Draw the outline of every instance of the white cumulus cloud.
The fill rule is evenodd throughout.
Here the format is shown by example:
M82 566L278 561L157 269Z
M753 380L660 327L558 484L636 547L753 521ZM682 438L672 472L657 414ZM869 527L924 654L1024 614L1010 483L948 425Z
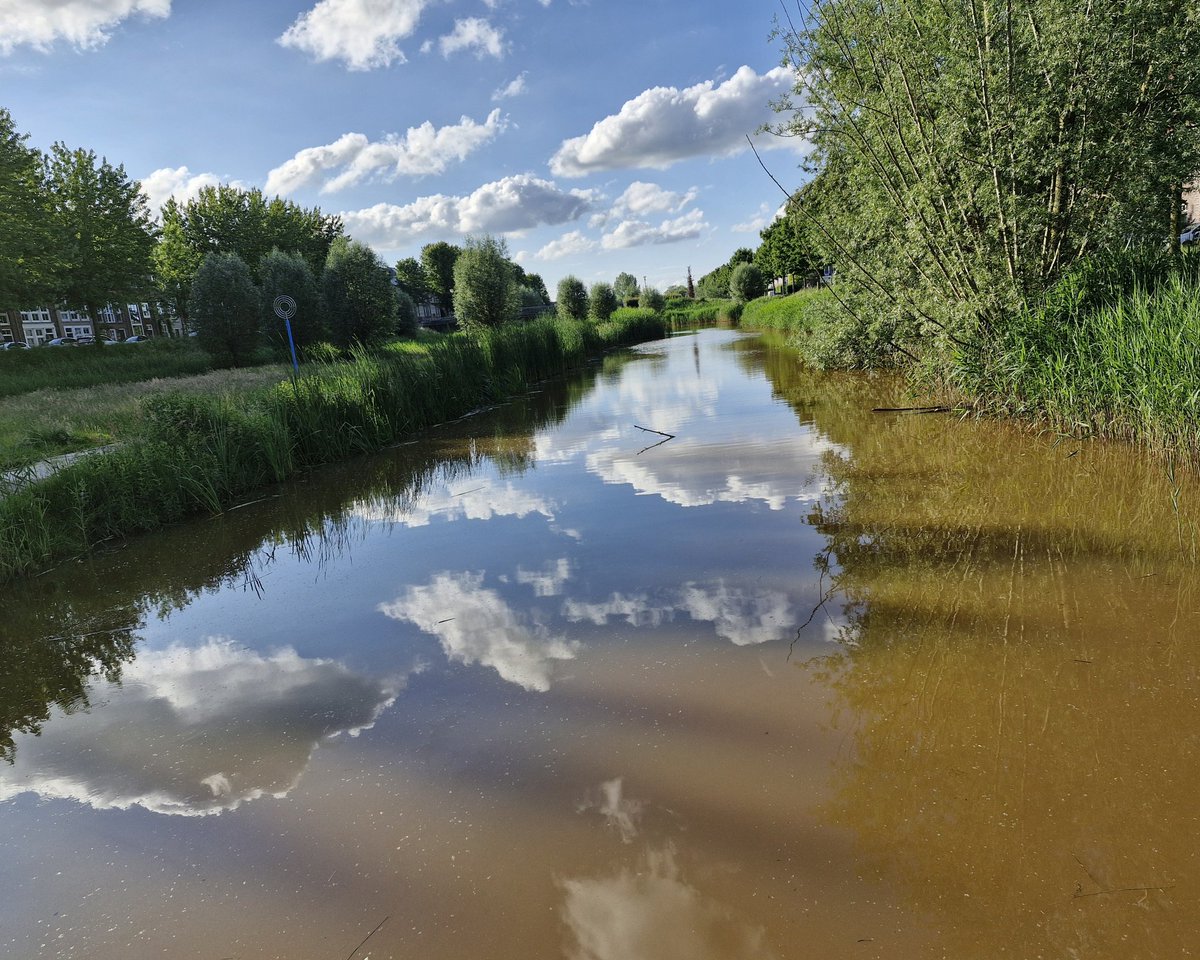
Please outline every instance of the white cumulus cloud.
M175 168L161 168L152 172L140 181L142 190L146 196L151 214L157 216L163 204L171 198L182 204L196 197L204 187L220 185L224 181L214 173L192 173L186 165Z
M408 37L415 31L424 10L433 0L321 0L310 10L300 16L277 41L284 46L297 49L308 54L318 61L342 60L350 70L363 71L402 62L406 59L397 42Z
M770 101L791 89L795 79L792 70L781 66L761 75L746 65L719 86L710 80L685 89L658 87L649 89L623 105L619 112L596 123L588 134L564 141L550 162L551 169L557 176L580 177L599 171L636 168L665 169L682 160L701 156L720 157L732 155L748 148L744 138L772 118Z
M597 248L597 243L587 237L580 231L571 231L559 238L548 243L537 252L536 258L545 261L555 260L570 256L591 252Z
M391 135L374 143L361 133L347 133L332 143L303 149L268 174L266 189L267 194L287 194L325 178L332 171L341 171L326 179L321 188L324 193L333 192L356 184L376 174L392 181L399 176L419 176L441 174L453 162L462 160L497 136L507 126L498 108L481 123L463 115L458 123L437 128L429 121L408 129L403 136Z
M451 33L440 38L439 46L444 58L460 51L474 51L477 58L489 55L498 59L503 57L506 50L503 31L495 27L488 21L481 18L467 18L456 21L454 29Z
M614 229L603 236L601 245L607 250L621 249L640 246L668 244L698 238L708 226L704 219L703 212L697 209L677 218L664 221L656 225L643 220L627 220L622 222Z
M170 13L172 0L42 0L1 0L0 5L0 54L8 55L17 46L28 45L40 50L47 50L55 41L64 40L80 48L92 48L106 43L117 25L132 16L166 18Z
M492 100L496 102L518 96L526 92L527 86L526 82L527 76L527 72L523 72L506 85L493 92L492 96Z
M408 205L378 204L370 208L340 213L348 233L379 248L395 249L425 236L458 236L475 232L505 233L572 222L593 209L596 198L592 191L561 189L554 183L525 173L485 184L467 196L432 195L420 198Z

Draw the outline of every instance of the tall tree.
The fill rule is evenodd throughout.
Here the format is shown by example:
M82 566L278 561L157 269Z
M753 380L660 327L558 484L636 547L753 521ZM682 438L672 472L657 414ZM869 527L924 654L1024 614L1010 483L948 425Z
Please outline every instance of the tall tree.
M371 343L383 340L397 333L397 302L390 270L370 248L360 242L339 238L333 242L322 276L321 287L322 303L334 342L344 347L357 343Z
M638 297L639 287L636 277L627 272L622 272L617 275L612 286L615 294L623 305Z
M200 345L221 362L241 366L248 363L262 342L260 293L253 282L249 268L237 254L213 252L205 257L196 274L190 296L191 316Z
M27 135L18 133L8 111L0 107L0 308L25 306L40 300L50 292L56 266L52 236L47 220L48 196L43 186L41 157L38 152L26 146Z
M425 272L419 260L413 257L408 257L396 262L396 282L398 289L402 291L415 303L423 302L430 294Z
M86 309L94 318L105 304L147 296L151 288L151 255L155 241L152 221L139 184L129 178L122 166L114 167L91 151L70 149L56 142L45 162L45 176L50 199L50 221L55 231L60 257L60 268L55 285L56 300L72 307Z
M162 207L161 226L157 242L152 252L152 268L154 284L160 300L171 306L186 327L190 327L190 297L193 281L205 255L188 243L184 233L183 214L177 202L172 198Z
M984 0L958 5L928 0L818 0L802 28L786 33L787 57L797 70L794 103L783 102L787 132L811 139L815 166L845 186L842 204L812 221L838 250L840 298L859 296L872 316L890 315L915 341L941 336L987 343L999 323L1030 304L1073 263L1099 248L1143 244L1164 247L1172 216L1178 216L1177 186L1200 168L1200 18L1193 0Z
M163 241L154 259L160 287L168 290L188 288L200 261L210 252L236 252L249 267L255 280L264 257L274 249L297 253L303 257L314 277L321 275L333 241L344 233L340 217L323 214L319 208L305 208L278 198L268 200L258 189L244 190L226 184L206 188L182 206L170 200L162 209Z
M763 295L765 285L762 274L758 267L752 263L739 263L733 268L730 278L729 297L740 303L744 303Z
M462 251L459 247L444 241L439 241L427 245L421 249L421 262L425 275L427 287L444 311L449 312L453 309L454 269L457 258Z
M515 318L520 308L520 288L515 281L514 265L509 260L507 247L503 239L484 235L477 237L468 237L464 248L455 261L453 303L455 316L460 324L468 328L498 326Z

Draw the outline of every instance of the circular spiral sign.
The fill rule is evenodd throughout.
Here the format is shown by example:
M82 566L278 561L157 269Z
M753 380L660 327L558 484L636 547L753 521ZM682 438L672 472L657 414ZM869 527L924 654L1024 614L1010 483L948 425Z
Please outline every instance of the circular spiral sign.
M297 307L295 300L291 297L286 295L277 297L273 303L273 308L276 315L280 318L285 320L289 320L295 315Z

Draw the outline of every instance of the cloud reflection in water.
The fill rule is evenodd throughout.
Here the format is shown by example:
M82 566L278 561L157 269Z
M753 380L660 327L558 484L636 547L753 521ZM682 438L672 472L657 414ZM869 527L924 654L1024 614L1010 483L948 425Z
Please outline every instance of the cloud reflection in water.
M342 733L354 735L371 726L383 710L392 703L400 685L353 673L335 661L303 658L289 648L265 656L238 647L225 638L209 638L203 645L144 652L125 669L122 684L101 683L93 686L91 711L53 717L39 737L24 736L14 765L0 768L0 803L28 791L47 799L73 799L99 809L126 809L136 805L160 814L199 816L219 813L264 796L283 797L296 785L319 742Z
M483 573L445 573L437 574L429 585L409 587L395 602L379 604L380 612L395 620L412 622L423 631L438 637L447 658L466 664L478 664L495 669L502 678L529 691L542 692L549 691L554 661L574 659L577 645L552 634L543 625L531 625L526 617L514 611L496 591L482 588Z

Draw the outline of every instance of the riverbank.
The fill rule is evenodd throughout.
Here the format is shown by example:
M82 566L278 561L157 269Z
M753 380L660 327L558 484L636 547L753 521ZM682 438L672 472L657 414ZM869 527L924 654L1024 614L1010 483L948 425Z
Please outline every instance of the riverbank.
M348 362L315 363L303 376L241 395L167 393L142 400L143 431L112 452L80 460L0 501L0 580L33 573L61 559L82 554L107 541L145 532L198 513L218 513L308 468L384 448L429 427L526 391L528 385L560 374L608 348L661 337L668 328L663 316L646 311L618 311L610 321L597 325L546 318L486 331L476 337L453 335L430 342L397 342L374 352L356 351Z
M788 297L759 299L746 305L740 321L743 328L783 330L808 364L820 369L896 368L907 375L916 389L969 404L980 414L1008 417L1041 426L1063 435L1127 441L1170 458L1200 467L1200 348L1200 256L1190 254L1178 259L1141 262L1111 258L1088 262L1061 281L1032 309L1016 316L986 338L981 334L958 343L887 342L877 327L849 315L834 290L806 290Z

